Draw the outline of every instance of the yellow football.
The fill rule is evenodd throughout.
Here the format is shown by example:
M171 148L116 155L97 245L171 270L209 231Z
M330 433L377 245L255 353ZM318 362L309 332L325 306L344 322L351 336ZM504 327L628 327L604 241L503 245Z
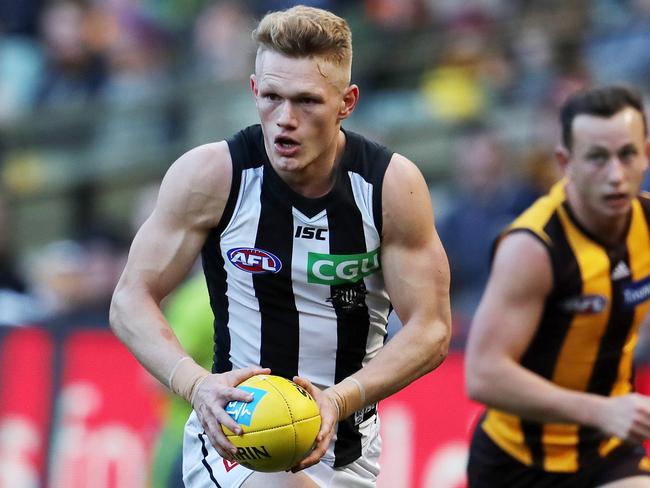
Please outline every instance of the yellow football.
M270 472L287 470L308 454L312 448L320 427L321 420L318 406L312 397L304 388L285 378L273 375L255 375L237 386L252 394L254 399L249 403L238 401L229 402L225 411L243 428L243 434L237 435L225 427L222 427L227 437L237 448L236 461L242 465L257 471Z

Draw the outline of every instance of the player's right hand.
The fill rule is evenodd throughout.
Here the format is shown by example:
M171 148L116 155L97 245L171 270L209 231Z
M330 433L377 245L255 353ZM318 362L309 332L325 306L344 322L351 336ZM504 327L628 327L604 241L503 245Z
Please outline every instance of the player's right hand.
M225 373L209 375L197 388L192 405L212 445L223 458L234 462L234 455L238 450L227 438L222 429L222 425L239 435L243 431L238 423L226 413L225 408L230 401L239 401L250 402L253 398L251 394L241 389L235 388L238 384L257 374L270 374L271 369L252 366L246 368L230 371Z
M333 397L328 393L328 389L322 391L314 385L306 378L296 376L292 380L309 392L319 406L319 411L321 418L321 425L315 441L315 445L311 452L290 469L295 473L314 465L317 464L327 451L335 433L335 427L338 420L336 403Z
M605 398L601 408L597 420L597 425L601 430L607 434L628 442L641 443L650 438L650 397L636 393L632 393L625 395Z

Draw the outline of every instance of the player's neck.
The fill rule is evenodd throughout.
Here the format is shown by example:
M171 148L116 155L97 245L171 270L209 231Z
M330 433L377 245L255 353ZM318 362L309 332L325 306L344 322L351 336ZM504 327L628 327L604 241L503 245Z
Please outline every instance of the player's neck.
M588 208L583 202L569 191L567 195L569 207L575 219L594 239L608 247L614 247L625 241L629 227L631 213L625 216L619 216L605 217L596 213Z

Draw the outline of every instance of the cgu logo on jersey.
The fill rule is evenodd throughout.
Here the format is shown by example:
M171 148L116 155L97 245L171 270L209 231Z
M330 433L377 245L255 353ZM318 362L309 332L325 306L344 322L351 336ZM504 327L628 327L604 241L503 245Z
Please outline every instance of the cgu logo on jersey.
M339 285L343 284L354 283L365 277L370 275L377 271L381 268L379 257L379 248L367 253L344 255L332 254L308 253L308 282L311 283L329 285Z
M233 265L242 270L253 274L276 273L282 268L282 264L280 260L270 252L255 248L240 247L231 249L227 253L228 259Z

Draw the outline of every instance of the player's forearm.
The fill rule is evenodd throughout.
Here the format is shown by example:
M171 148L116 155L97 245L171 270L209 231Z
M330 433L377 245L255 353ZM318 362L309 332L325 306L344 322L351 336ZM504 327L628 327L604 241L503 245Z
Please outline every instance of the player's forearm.
M334 387L342 398L343 410L339 418L344 418L365 406L376 402L391 395L440 365L447 356L450 336L448 324L441 321L428 326L419 326L415 324L406 324L381 350L367 365L352 376L359 384L345 380Z
M603 406L604 397L561 387L526 369L511 359L491 359L487 357L478 362L468 361L466 369L467 391L469 397L490 407L499 409L530 420L547 423L574 423L585 425L596 426L600 410Z
M140 288L131 286L119 286L113 296L110 312L110 322L113 332L125 345L148 371L164 385L170 387L170 376L174 367L180 359L187 355L169 326L158 305L150 295Z

